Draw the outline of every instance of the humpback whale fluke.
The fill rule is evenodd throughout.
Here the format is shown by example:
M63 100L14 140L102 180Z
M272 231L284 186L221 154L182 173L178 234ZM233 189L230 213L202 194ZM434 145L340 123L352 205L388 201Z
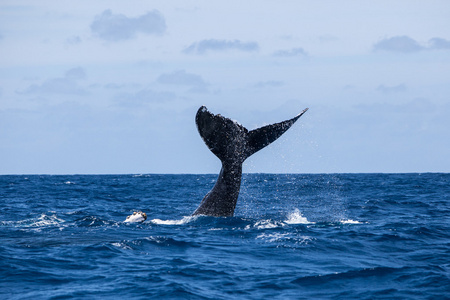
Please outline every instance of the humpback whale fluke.
M240 188L242 173L242 164L248 157L265 147L277 139L293 125L309 108L304 109L300 114L293 118L288 120L259 128L249 131L244 127L238 123L222 116L213 114L203 105L197 112L196 117L196 124L201 137L210 150L222 161L222 167L215 185L212 189L203 199L200 205L192 215L222 216L223 217L233 216Z

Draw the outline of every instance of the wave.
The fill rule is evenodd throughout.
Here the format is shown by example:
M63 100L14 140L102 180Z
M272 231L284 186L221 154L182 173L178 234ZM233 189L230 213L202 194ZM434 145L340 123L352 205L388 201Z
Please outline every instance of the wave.
M352 219L349 219L345 220L341 220L340 223L345 224L362 224L362 222L353 220Z
M413 269L413 268L405 266L403 267L391 267L379 266L377 267L355 269L342 272L338 272L320 275L316 275L306 276L300 277L291 281L291 283L308 286L320 284L329 284L333 281L340 281L352 279L360 279L370 277L379 277L398 278L398 276L403 275Z
M183 225L189 223L198 219L200 217L198 216L186 216L179 220L168 220L154 219L150 221L151 223L159 225Z
M289 233L283 233L278 232L274 233L264 233L260 234L255 238L265 241L269 243L292 242L295 244L308 244L311 240L312 242L313 238L309 236L300 235ZM289 244L284 244L285 247Z
M65 222L65 221L57 217L56 214L51 215L41 214L41 216L35 221L27 226L25 227L42 227L57 226Z
M198 221L199 220L204 220L206 227L210 222L216 225L235 226L239 229L241 224L244 230L248 230L254 228L259 230L280 228L291 225L312 225L317 223L307 219L307 217L303 216L301 212L297 207L293 211L289 212L284 220L275 220L270 218L266 219L248 219L239 217L225 218L217 218L200 215L194 216L185 216L181 219L170 220L154 219L150 220L150 223L158 225L183 225ZM351 219L343 219L337 222L337 223L344 224L362 224L363 222ZM336 225L336 223L336 222L324 222L327 223ZM220 230L217 228L212 228L215 230Z
M43 228L54 227L58 227L61 231L64 226L60 224L67 222L60 218L58 218L56 214L49 215L44 213L39 216L40 217L27 219L16 221L2 221L0 224L3 225L11 226L19 228L28 228L39 231Z
M117 222L105 220L96 216L86 216L75 220L76 227L99 227L107 225L115 225L118 223Z

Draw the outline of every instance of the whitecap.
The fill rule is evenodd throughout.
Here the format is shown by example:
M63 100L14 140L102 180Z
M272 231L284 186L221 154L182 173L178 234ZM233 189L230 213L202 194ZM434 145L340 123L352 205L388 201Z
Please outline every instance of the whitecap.
M132 250L132 248L126 244L121 242L114 242L116 243L112 243L112 246L116 247L121 249Z
M248 225L243 229L248 230L252 228L263 229L271 229L280 227L284 226L284 224L279 222L274 221L269 219L265 220L261 220L252 225Z
M28 219L19 221L15 221L11 223L13 224L15 223L17 227L28 228L35 231L41 231L42 228L51 227L56 226L54 227L59 227L59 230L63 230L64 227L67 227L67 225L63 225L61 224L65 222L65 220L58 218L55 213L54 215L40 214L42 215L38 218Z
M260 239L270 243L288 241L294 242L296 244L305 244L309 243L312 239L311 237L302 235L298 236L292 235L292 233L262 233L256 237L256 239Z
M154 219L150 221L151 223L161 225L181 225L186 224L198 218L198 216L186 216L179 220L168 220Z
M273 221L269 219L270 220L262 220L255 223L254 227L256 227L258 229L269 229L276 228L284 225L277 222Z
M38 219L38 220L28 225L28 227L38 227L55 226L60 224L61 223L65 222L65 221L59 218L58 219L56 215L52 215L48 216L46 214L42 214Z
M289 224L313 224L316 222L312 222L308 221L306 217L303 217L299 209L297 207L294 211L288 214L287 219L284 223Z
M340 222L343 224L362 224L361 222L349 219L345 220L341 220Z
M289 237L289 233L274 233L266 234L268 233L264 233L257 236L256 239L260 239L265 240L269 242L275 242L288 239Z

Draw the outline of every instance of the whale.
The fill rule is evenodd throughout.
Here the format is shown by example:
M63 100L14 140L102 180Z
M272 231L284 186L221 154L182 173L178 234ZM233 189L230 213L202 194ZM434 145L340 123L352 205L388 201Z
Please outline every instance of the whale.
M195 120L198 131L205 144L214 155L220 159L222 165L220 172L213 188L205 195L197 209L194 211L193 216L200 215L219 217L233 217L240 190L242 175L242 167L245 160L252 155L275 141L289 129L309 108L306 108L293 118L277 123L261 127L250 131L237 122L218 114L211 113L205 106L201 106L198 110L196 114Z

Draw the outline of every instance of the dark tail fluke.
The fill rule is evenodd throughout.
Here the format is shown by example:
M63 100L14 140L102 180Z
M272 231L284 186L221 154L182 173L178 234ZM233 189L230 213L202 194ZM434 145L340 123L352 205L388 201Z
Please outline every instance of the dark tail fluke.
M247 157L248 157L270 144L280 137L283 134L309 109L307 108L295 117L291 119L270 125L264 126L251 131L248 133L247 146Z
M238 123L220 115L215 115L208 111L206 107L202 105L199 109L196 116L196 122L199 133L207 146L222 162L241 163L250 156L268 145L277 139L293 125L308 109L308 107L295 117L285 121L266 126L250 131Z
M294 124L307 109L292 119L266 126L250 131L238 123L220 115L215 115L208 111L203 105L198 111L196 117L196 122L198 130L202 138L208 147L222 162L222 167L217 180L213 188L206 195L193 215L204 215L220 217L228 217L233 216L239 193L242 174L242 165L246 158L273 142Z

